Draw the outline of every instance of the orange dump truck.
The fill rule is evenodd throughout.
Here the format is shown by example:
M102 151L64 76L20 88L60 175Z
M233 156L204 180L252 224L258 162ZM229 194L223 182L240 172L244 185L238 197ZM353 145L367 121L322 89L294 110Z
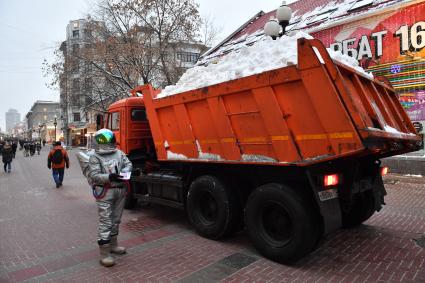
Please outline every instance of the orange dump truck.
M360 224L372 216L384 203L385 190L381 176L386 170L380 166L380 158L418 150L421 140L399 102L393 89L354 70L332 60L319 40L298 39L298 64L231 81L162 98L156 98L160 92L147 85L133 89L133 96L114 103L109 108L108 127L114 131L119 145L143 172L132 178L133 189L127 200L126 207L132 207L137 199L184 209L198 233L208 238L217 239L239 231L246 227L254 245L265 257L282 262L293 262L315 249L321 237L342 226L348 227Z

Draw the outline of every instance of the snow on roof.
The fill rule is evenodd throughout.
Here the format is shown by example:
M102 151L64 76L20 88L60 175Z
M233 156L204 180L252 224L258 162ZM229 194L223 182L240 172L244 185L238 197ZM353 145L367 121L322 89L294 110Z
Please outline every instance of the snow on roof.
M322 30L349 20L353 21L357 18L365 16L366 14L375 13L385 8L412 2L418 2L413 0L335 0L331 1L325 0L301 0L288 5L292 8L293 14L289 25L287 31L295 31L302 30L309 33L315 32ZM250 45L264 37L263 28L270 18L275 16L275 10L267 13L261 12L258 13L217 46L204 53L200 59L198 66L204 64L216 57L220 57L234 50L237 50L246 45Z

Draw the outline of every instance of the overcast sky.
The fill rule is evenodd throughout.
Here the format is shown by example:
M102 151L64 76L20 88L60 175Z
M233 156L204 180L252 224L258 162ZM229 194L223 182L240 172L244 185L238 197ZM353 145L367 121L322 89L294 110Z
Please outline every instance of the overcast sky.
M66 38L66 26L70 20L82 18L91 10L95 1L79 0L0 0L0 123L0 128L5 131L5 113L10 108L18 109L22 120L36 100L59 100L59 91L51 90L45 86L47 79L43 77L41 68L44 58L52 60L54 48ZM202 15L208 14L213 16L217 26L222 26L223 30L221 38L224 38L262 9L266 12L273 10L281 4L282 0L196 0L200 5L200 10Z

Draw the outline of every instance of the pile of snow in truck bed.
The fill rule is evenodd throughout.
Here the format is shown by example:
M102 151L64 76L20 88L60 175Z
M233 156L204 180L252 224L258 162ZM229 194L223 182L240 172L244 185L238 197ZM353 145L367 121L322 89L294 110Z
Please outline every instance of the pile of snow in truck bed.
M186 71L176 85L167 86L156 98L164 97L187 91L204 87L252 75L261 73L265 71L272 70L288 66L297 64L297 39L303 37L312 40L311 36L303 32L299 32L292 36L285 36L273 41L271 37L267 37L251 46L246 46L223 57L214 62L210 62L207 66L196 66ZM332 58L359 71L372 78L372 75L364 71L358 64L357 60L341 53L328 50Z

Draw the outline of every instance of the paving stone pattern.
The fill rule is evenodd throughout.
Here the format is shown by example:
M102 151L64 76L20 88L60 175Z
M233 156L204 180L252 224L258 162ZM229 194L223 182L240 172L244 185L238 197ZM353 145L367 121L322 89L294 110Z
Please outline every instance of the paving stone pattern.
M117 257L117 265L109 269L99 266L96 240L97 222L96 206L88 186L79 169L75 156L76 150L70 151L72 169L66 171L63 188L56 189L46 166L47 147L41 155L25 159L20 151L13 162L11 175L0 172L0 282L201 282L425 282L425 181L421 178L391 175L385 181L388 194L385 208L363 225L354 229L340 230L324 239L319 249L301 261L291 266L271 262L257 253L244 232L232 238L221 241L212 241L198 236L190 226L184 212L160 206L141 207L133 211L125 211L122 219L120 240L128 249L128 254Z

